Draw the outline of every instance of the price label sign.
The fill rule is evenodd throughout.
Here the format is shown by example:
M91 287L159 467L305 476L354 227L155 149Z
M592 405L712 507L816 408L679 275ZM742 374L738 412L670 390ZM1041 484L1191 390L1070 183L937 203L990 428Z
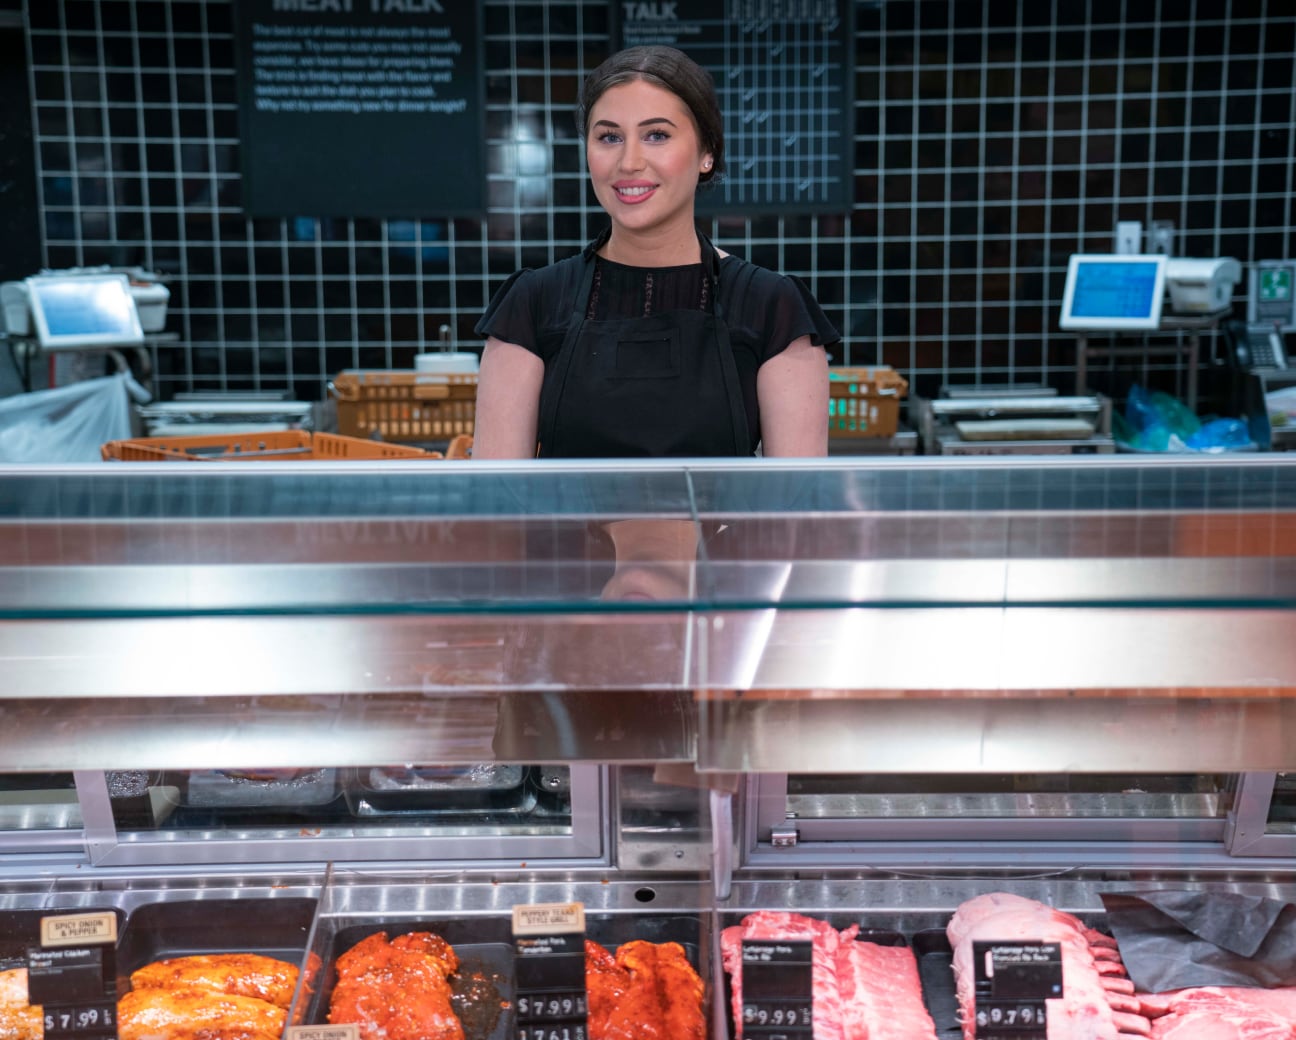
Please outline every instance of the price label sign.
M1047 1001L1063 995L1063 977L1060 943L973 941L975 1001L976 1005L975 1040L1047 1040Z
M57 1038L74 1038L78 1040L116 1040L116 1005L114 1000L97 1004L82 1004L71 1007L53 1007L46 1005L43 1010L44 1036L50 1040Z
M359 1040L359 1026L352 1024L341 1024L337 1025L324 1025L290 1026L285 1033L286 1040Z
M813 1040L813 990L812 943L804 940L747 940L742 942L742 1011L744 1036L759 1037L769 1040Z
M514 907L513 916L516 1027L514 1040L588 1040L588 1007L585 982L585 924L583 906L578 903L565 904L532 904Z
M117 1034L114 944L117 938L117 915L112 912L48 916L41 919L41 946L27 950L28 1001L42 1007L45 1040L115 1040Z

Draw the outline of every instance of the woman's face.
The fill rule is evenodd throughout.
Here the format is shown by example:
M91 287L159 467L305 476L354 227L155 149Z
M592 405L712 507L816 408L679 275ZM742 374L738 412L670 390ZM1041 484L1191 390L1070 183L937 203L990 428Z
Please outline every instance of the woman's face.
M703 151L695 122L685 103L670 91L640 79L611 87L600 96L588 115L587 160L596 197L617 226L636 231L649 231L668 226L674 221L686 220L691 234L694 197L700 174L711 157Z

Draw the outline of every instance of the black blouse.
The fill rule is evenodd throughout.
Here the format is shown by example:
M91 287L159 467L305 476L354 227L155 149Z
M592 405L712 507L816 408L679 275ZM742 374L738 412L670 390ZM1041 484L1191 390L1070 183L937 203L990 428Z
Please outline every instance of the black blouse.
M720 260L720 297L733 351L754 450L760 439L760 416L756 385L758 368L798 338L808 334L813 344L828 347L840 342L840 336L802 281L792 276L781 275L729 255ZM516 273L497 291L474 331L520 346L538 355L548 366L554 360L567 332L583 271L583 255L577 255L540 269L525 269ZM663 268L631 267L597 257L586 319L605 320L640 317L663 311L710 308L703 263Z

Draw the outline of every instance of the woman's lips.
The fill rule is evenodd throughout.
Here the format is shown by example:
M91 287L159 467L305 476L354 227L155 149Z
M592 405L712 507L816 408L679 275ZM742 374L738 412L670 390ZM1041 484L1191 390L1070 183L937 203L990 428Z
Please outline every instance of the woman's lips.
M642 203L654 194L657 186L652 184L637 184L635 185L614 185L614 191L617 197L621 202L632 205Z

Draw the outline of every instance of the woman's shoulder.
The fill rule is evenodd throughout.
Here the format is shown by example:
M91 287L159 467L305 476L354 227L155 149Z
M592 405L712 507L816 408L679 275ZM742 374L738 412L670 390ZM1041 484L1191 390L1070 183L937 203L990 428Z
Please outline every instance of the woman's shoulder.
M482 318L474 328L477 333L483 335L520 335L520 325L527 324L532 328L543 328L552 324L564 301L572 295L581 273L581 255L577 254L538 268L527 267L515 271L495 290Z
M730 254L720 261L720 296L733 327L748 331L761 346L764 359L786 347L791 340L807 334L816 345L828 346L840 341L840 335L824 313L813 294L800 278L763 267Z
M764 306L772 300L797 300L802 298L804 290L797 278L761 266L731 254L721 256L720 273L721 294L734 302L754 302Z

